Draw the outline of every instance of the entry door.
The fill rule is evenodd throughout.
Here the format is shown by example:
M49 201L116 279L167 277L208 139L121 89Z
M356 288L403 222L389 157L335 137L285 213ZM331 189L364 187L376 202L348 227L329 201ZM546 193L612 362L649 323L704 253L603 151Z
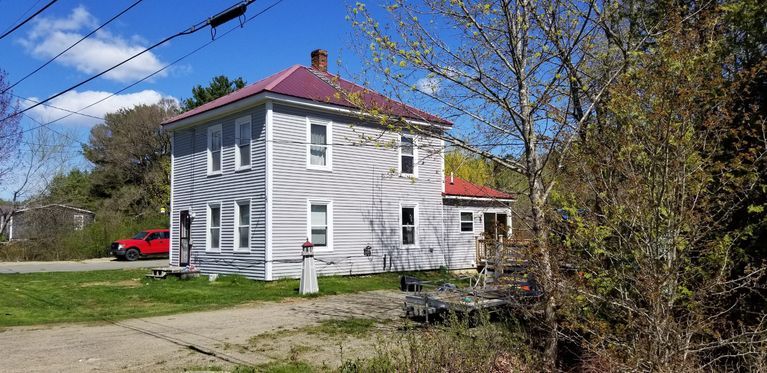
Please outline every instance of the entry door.
M501 240L508 235L508 225L507 214L497 213L484 213L484 234L487 239L496 240Z
M496 229L496 213L484 213L484 234L486 239L493 240L497 240Z
M180 212L179 227L179 266L185 266L189 265L189 261L191 248L190 237L191 219L188 210L184 210Z

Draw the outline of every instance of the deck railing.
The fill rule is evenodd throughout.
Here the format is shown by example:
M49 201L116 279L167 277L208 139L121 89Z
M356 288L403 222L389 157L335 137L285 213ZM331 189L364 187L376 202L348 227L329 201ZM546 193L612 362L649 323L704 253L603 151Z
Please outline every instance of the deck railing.
M502 263L517 259L521 259L521 250L530 244L531 240L525 239L520 239L505 237L501 239L496 239L480 238L476 239L476 263L479 265L484 265L491 261L495 263Z

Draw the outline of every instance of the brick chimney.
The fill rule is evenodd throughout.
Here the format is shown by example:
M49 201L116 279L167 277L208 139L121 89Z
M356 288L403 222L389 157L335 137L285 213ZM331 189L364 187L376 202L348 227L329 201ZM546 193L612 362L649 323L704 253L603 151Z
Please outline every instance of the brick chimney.
M322 49L318 49L311 52L311 67L316 70L323 72L327 72L327 60L328 52Z

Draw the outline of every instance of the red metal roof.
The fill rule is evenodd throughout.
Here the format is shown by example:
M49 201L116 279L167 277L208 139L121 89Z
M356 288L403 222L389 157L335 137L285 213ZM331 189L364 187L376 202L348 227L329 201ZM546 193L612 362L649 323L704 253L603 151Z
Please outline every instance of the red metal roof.
M449 196L453 196L477 198L506 199L515 199L514 195L496 190L496 189L478 185L457 177L453 177L447 176L445 179L445 191L442 195Z
M183 113L164 122L164 126L229 104L263 92L271 92L327 104L331 104L351 108L359 107L347 100L343 94L338 94L339 88L346 93L359 94L365 109L374 108L386 114L451 126L452 122L417 109L329 73L323 72L299 65L295 65L291 67L220 98Z

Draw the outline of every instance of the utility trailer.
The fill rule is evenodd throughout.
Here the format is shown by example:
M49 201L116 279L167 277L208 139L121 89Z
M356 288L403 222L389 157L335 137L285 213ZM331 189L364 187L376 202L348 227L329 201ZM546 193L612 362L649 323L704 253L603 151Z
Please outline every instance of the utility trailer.
M454 312L465 315L474 315L481 311L491 313L500 311L510 304L509 298L500 295L493 291L472 291L464 289L454 288L440 289L434 292L417 292L406 296L404 307L405 312L408 317L423 317L427 322L432 318L446 314L450 312Z
M405 298L403 307L407 317L423 317L427 323L431 319L438 318L452 312L472 318L480 312L495 313L502 312L518 306L528 306L538 300L541 295L536 283L527 272L527 262L517 262L513 263L505 263L501 271L496 272L497 266L487 266L480 271L477 276L470 278L470 286L460 288L451 284L439 284L407 276L401 277L400 289L409 293Z

